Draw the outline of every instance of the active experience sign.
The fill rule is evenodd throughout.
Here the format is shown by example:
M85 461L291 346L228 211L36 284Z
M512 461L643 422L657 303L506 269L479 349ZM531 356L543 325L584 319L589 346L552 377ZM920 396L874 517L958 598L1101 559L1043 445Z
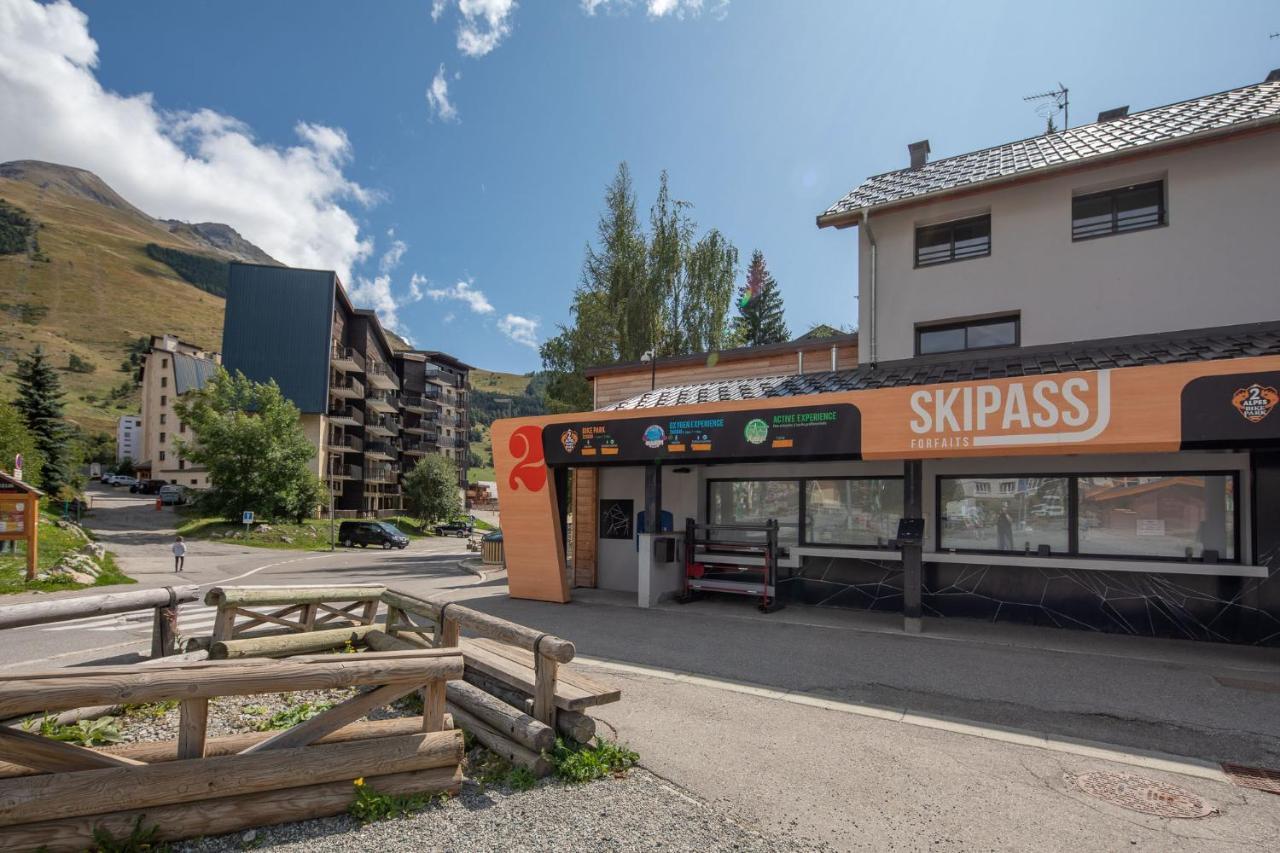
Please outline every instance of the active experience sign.
M747 461L810 457L856 457L861 429L858 409L849 403L818 406L732 411L705 415L586 420L548 424L542 432L544 454L548 464L586 464L629 463L649 461L692 462L739 460Z

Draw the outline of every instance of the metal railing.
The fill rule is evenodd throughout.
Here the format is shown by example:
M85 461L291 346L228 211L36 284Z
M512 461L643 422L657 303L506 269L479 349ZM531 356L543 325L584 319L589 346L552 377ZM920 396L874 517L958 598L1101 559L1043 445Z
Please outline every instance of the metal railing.
M331 407L328 412L329 418L336 421L350 421L357 425L363 425L364 421L364 413L360 410L353 407L352 405Z
M345 376L341 378L331 377L330 386L330 392L340 396L361 397L365 396L365 387L363 383L351 376Z
M365 360L363 355L353 348L335 344L331 350L331 361L335 366L341 363L348 363L354 365L354 369L363 372L365 368Z

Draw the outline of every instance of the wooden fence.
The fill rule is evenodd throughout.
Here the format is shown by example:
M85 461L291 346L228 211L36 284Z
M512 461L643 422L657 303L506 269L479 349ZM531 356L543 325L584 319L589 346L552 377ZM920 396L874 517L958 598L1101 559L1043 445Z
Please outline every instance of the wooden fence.
M151 655L155 658L173 654L175 641L178 631L178 604L198 600L199 590L196 585L179 586L77 596L0 607L0 629L15 628L148 609L154 610L152 650Z
M426 649L460 649L464 659L464 680L448 683L441 707L488 748L542 776L551 770L543 752L549 750L558 734L586 743L595 735L595 721L584 712L590 707L619 700L621 691L564 668L576 654L573 642L450 601L440 601L380 587L231 587L211 589L205 601L219 608L209 649L212 658L283 657L352 645L380 651L406 651ZM349 627L334 629L320 619L309 621L303 608L337 617L340 612L353 617L358 604L362 611ZM285 621L285 633L247 635L264 618ZM385 624L376 623L379 602L385 606ZM266 607L281 608L265 614Z
M382 793L453 791L461 784L462 737L444 713L445 684L463 676L463 658L456 650L414 650L345 656L328 654L277 660L179 661L146 667L92 666L0 678L0 717L86 706L180 700L180 722L177 742L136 744L108 749L89 749L0 725L0 817L0 849L82 850L93 846L95 829L126 838L138 820L157 829L157 839L171 840L341 813L353 799L352 781L359 776ZM313 718L282 731L211 739L206 736L210 698L346 687L368 688ZM424 693L424 715L405 721L356 722L367 714L416 690Z

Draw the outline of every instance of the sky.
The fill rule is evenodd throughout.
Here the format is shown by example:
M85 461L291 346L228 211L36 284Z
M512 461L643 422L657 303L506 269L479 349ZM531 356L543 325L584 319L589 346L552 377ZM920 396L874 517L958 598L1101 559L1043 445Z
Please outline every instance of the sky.
M1023 96L1068 86L1072 126L1091 121L1100 110L1127 104L1135 111L1261 81L1280 59L1280 9L1274 2L969 2L863 2L856 0L392 0L386 2L95 0L0 0L0 160L43 159L93 170L138 207L157 217L226 222L284 263L336 270L353 298L418 347L445 350L478 367L523 373L540 367L537 346L566 322L586 243L593 240L605 189L622 160L630 164L644 220L664 168L674 197L689 202L700 229L719 228L746 259L759 248L780 285L793 335L821 322L851 328L856 322L856 233L816 228L814 218L866 176L906 166L908 142L928 138L935 159L1038 134L1045 120Z

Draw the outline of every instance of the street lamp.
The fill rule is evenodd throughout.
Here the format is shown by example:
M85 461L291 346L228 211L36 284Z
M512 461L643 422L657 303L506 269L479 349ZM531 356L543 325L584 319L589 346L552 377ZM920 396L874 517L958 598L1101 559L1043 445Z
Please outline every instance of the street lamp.
M640 360L643 363L647 363L651 365L651 390L656 390L656 354L655 350L651 349L641 355Z

